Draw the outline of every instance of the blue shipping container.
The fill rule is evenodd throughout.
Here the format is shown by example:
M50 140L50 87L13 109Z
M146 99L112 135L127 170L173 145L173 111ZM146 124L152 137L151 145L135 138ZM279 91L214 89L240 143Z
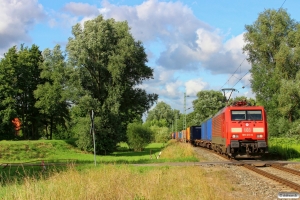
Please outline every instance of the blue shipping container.
M179 139L182 139L182 132L179 132Z
M202 130L201 126L191 126L190 129L190 140L202 139L201 138L201 128Z
M201 135L201 139L203 140L207 140L211 141L212 137L212 120L211 118L207 120L201 124L202 128Z

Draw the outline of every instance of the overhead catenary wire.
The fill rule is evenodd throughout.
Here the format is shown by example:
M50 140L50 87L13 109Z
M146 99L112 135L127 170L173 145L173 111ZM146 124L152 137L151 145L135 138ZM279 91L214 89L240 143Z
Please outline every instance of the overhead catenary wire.
M244 59L238 67L230 77L222 86L220 89L220 90L229 82L232 77L238 78L235 76L234 76L236 72L241 66L245 60L247 58L244 58ZM237 86L237 83L243 79L250 71L248 71L243 75L245 76L242 76L232 87L233 89L236 84ZM286 1L287 0L284 0L284 1L280 7L279 10L282 8ZM247 85L246 85L239 89L244 89L245 87L249 85L248 83ZM226 96L228 93L227 91Z
M280 10L286 1L287 0L284 0L284 1L280 7L279 10Z
M237 78L234 76L236 72L237 72L240 67L241 69L241 66L246 59L245 57L244 59L237 68L231 76L222 86L219 90L220 90L229 82L232 77L233 77Z
M237 86L237 83L243 79L250 71L249 69L236 83L231 87L233 88L236 84ZM226 96L228 93L227 91Z
M243 89L247 86L251 84L249 83L245 85L244 85L240 88L237 90L242 89Z

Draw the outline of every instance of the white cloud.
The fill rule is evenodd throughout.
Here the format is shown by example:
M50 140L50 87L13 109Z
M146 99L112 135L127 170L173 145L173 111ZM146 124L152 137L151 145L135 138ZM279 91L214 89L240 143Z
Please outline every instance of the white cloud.
M58 27L64 30L68 30L79 21L79 17L70 15L66 13L60 12L51 12L49 13L48 14L48 24L51 28L55 28Z
M205 82L200 78L196 79L194 79L190 80L185 83L186 91L186 95L192 96L196 96L198 92L204 90L204 89L208 89L209 84Z
M97 6L93 6L89 4L85 3L81 3L69 2L71 3L67 3L63 8L63 10L71 13L76 16L97 16L99 14L99 10L98 10Z
M197 34L197 38L196 42L198 46L199 51L198 53L200 60L207 60L209 59L211 54L218 53L220 50L222 46L222 38L219 33L215 32L211 32L203 29L201 28L196 31Z
M28 32L33 29L34 25L41 21L45 16L43 8L41 4L38 4L37 0L4 0L0 1L0 19L1 17L0 26L0 50L1 56L9 48L22 42L30 42L31 38L29 37Z
M167 83L165 87L166 87L166 89L164 93L163 92L162 96L173 97L174 99L174 97L178 98L182 93L183 92L179 92L181 91L177 89L183 85L183 82L179 80L174 81L176 82L171 82Z
M180 2L161 2L157 0L149 0L144 2L140 5L129 7L131 6L117 6L109 3L108 1L104 1L102 5L104 9L103 9L102 14L107 18L113 18L119 21L127 20L129 24L132 28L132 33L136 38L145 42L159 38L163 39L165 41L173 41L176 37L189 39L191 37L195 37L195 33L196 27L211 28L206 23L202 22L196 18L193 14L192 10L188 7Z
M156 64L160 67L155 67L154 80L147 81L147 91L155 91L163 98L169 96L170 99L174 100L175 96L182 94L183 81L179 84L178 79L173 78L175 70L184 72L185 75L193 74L201 68L209 71L213 74L218 74L231 75L243 61L246 56L242 53L242 48L244 44L243 37L243 33L224 42L225 35L219 30L210 26L199 19L197 19L190 8L180 2L161 2L157 0L148 0L137 6L122 6L114 5L105 0L100 11L106 18L113 18L119 21L127 20L132 33L135 38L143 41L145 45L155 42L159 42L164 48L160 48L159 54L154 57ZM204 88L208 88L208 84L200 80L192 80L186 83L188 92L194 94ZM240 78L246 71L250 69L250 65L245 61L242 65L236 76ZM150 49L147 49L149 55L151 55Z

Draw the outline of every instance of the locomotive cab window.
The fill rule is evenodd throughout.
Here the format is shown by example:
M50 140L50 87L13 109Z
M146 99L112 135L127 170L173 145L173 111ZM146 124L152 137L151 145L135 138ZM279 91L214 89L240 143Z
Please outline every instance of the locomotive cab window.
M245 120L246 118L246 111L231 111L231 116L232 120Z
M231 119L234 120L262 120L262 112L260 110L254 111L256 110L250 110L244 111L238 110L240 111L231 111Z

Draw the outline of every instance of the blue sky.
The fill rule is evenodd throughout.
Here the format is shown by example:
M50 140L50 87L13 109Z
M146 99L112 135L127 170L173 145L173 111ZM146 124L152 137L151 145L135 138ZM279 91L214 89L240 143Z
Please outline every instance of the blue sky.
M71 30L73 25L92 19L101 14L106 18L113 18L118 21L127 20L134 38L143 42L149 61L147 65L154 69L154 79L145 82L140 87L144 88L149 93L159 93L159 101L163 101L175 108L183 112L183 99L185 90L190 97L187 98L187 108L192 106L192 102L196 97L196 93L202 90L217 90L234 87L240 92L234 92L233 96L240 96L255 97L251 90L249 82L251 75L248 71L251 67L245 59L246 55L241 51L244 45L243 36L245 25L252 25L260 13L267 9L277 9L281 7L287 10L293 20L300 21L300 2L295 0L232 0L228 1L222 0L182 0L178 1L146 0L79 0L73 1L61 0L57 1L41 0L0 0L0 15L2 19L0 23L0 58L13 45L19 45L23 43L27 46L34 44L38 45L42 51L46 48L52 49L58 43L64 49L69 37L72 37Z

